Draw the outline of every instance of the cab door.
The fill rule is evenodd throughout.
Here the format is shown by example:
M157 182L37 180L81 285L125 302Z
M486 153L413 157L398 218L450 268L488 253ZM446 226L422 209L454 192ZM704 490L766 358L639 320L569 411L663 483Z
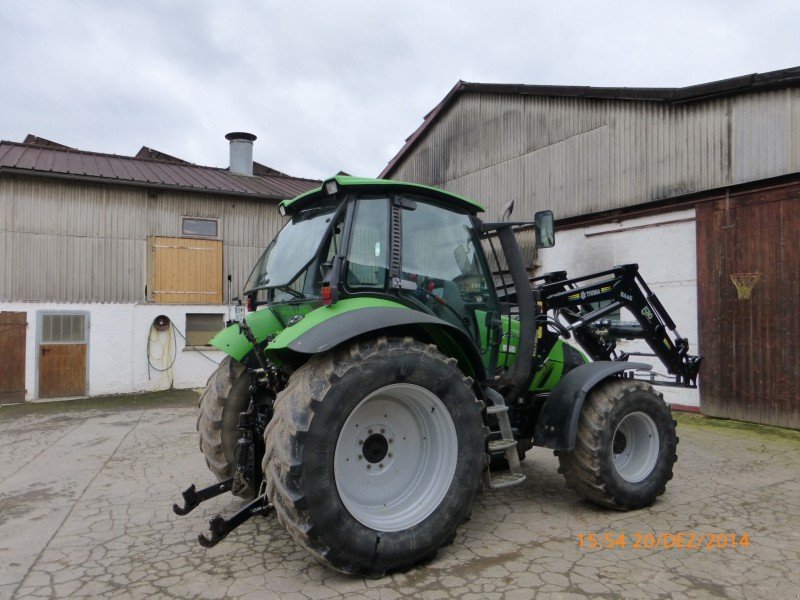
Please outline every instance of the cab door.
M498 302L492 279L472 220L469 215L454 211L415 195L402 204L402 278L416 283L416 289L400 292L424 305L438 317L464 330L483 354L488 365L489 350L487 315L497 314Z

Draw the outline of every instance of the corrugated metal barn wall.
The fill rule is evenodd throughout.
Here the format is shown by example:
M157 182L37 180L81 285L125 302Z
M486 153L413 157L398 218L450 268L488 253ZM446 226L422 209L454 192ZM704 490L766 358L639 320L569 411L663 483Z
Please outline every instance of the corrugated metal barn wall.
M282 224L276 203L202 194L197 194L39 178L3 175L0 181L0 299L7 301L143 302L145 298L147 236L181 236L181 215L219 219L219 233L223 243L223 276L232 275L234 296L239 294L251 269L260 253ZM228 300L228 285L224 282L224 297Z
M501 207L510 199L516 199L515 217L531 217L536 210L552 208L558 218L574 216L800 171L800 89L788 89L682 104L667 104L651 102L468 92L462 94L397 167L391 178L439 186L485 203L489 218L497 218Z

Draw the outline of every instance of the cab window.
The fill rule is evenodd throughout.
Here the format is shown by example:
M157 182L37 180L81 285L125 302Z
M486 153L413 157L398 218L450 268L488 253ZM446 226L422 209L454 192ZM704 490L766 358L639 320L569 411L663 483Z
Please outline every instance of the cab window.
M451 211L416 198L412 208L404 208L402 215L402 263L403 279L416 283L416 290L403 292L427 307L439 317L467 331L474 338L478 337L478 317L475 312L491 310L495 303L494 289L489 287L491 279L477 249L479 243L468 215Z
M355 206L348 258L348 266L346 278L347 287L353 289L385 289L388 274L390 249L389 244L389 203L387 197L365 197L357 200Z

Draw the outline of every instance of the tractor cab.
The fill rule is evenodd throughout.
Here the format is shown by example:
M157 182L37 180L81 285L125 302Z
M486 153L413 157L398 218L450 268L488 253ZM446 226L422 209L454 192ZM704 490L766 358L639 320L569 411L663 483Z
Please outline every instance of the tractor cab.
M282 213L290 219L262 255L249 278L245 290L251 310L266 304L274 312L295 312L304 304L306 311L324 305L331 305L348 298L383 298L434 317L459 329L487 356L487 321L499 315L499 303L492 275L481 245L481 222L476 215L484 209L472 201L425 186L368 180L340 176L329 180L320 188L281 206Z

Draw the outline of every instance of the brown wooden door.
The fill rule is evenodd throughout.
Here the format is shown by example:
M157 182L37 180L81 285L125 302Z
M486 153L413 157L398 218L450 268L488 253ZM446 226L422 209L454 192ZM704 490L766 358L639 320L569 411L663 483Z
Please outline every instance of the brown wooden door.
M800 184L738 196L699 205L697 211L697 245L700 351L705 357L700 373L701 409L704 414L800 429ZM730 275L738 273L761 273L749 299L739 299Z
M149 237L148 242L148 264L147 301L169 304L221 304L223 300L222 254L223 249L221 240L163 237Z
M40 344L39 349L39 397L44 398L78 396L83 396L86 392L86 366L87 344Z
M25 366L26 346L27 316L25 312L0 312L0 404L25 401Z

